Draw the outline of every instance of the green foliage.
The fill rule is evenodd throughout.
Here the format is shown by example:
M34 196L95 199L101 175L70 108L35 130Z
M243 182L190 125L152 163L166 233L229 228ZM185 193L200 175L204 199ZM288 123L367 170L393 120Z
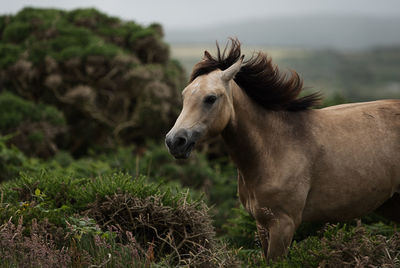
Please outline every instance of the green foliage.
M43 144L34 148L23 148L24 152L31 151L30 155L49 157L59 148L73 151L74 156L86 154L92 147L111 147L128 143L145 143L145 138L158 139L163 136L179 112L180 92L185 81L183 70L177 62L171 62L169 58L169 47L162 41L162 28L157 23L146 27L131 21L124 21L104 14L94 9L80 9L69 11L49 9L26 8L12 16L0 17L0 84L12 92L32 102L55 106L63 112L69 125L62 130L70 136L61 138L49 137L54 131L36 131L23 138L20 144L36 141ZM0 124L12 124L16 127L21 116L27 114L23 111L16 114L10 114L8 121L0 120Z
M147 29L141 29L138 31L136 31L130 35L129 40L130 43L134 43L138 41L140 39L147 37L152 36L156 33L153 29L149 28L145 28Z
M85 48L84 54L85 56L92 55L97 55L107 57L113 57L120 53L121 53L121 51L117 46L110 44L102 44L100 41L99 43L93 44L90 45Z
M4 31L4 27L5 27L7 23L8 17L7 15L0 15L0 32L3 32Z
M6 168L5 172L12 173L14 179L0 185L0 190L3 194L3 201L10 204L29 204L28 208L31 208L25 216L30 219L35 217L42 218L42 208L47 213L55 213L54 219L60 216L56 213L65 212L66 208L71 213L76 213L86 209L88 204L97 200L101 200L116 193L128 193L139 198L144 198L148 196L162 196L162 203L169 206L176 206L181 199L185 196L186 202L191 202L190 196L188 197L182 189L178 191L171 189L167 186L159 183L149 183L145 177L141 176L134 178L129 175L121 173L115 173L108 164L100 161L86 159L73 161L63 168L56 161L42 162L33 161L29 162L23 155L16 150L9 150L3 145L0 152L5 164L3 170ZM11 213L16 211L15 209L3 214L2 221L7 220ZM6 159L5 158L7 152L12 152L14 157ZM14 174L17 169L24 171L21 175ZM29 164L36 167L30 167Z
M65 124L65 120L63 114L59 111L53 106L46 105L42 104L37 104L37 105L32 102L23 99L9 92L4 91L0 93L0 131L3 133L16 128L22 123L31 122L35 122L46 121L52 124L57 126L61 126Z
M13 23L6 26L3 33L3 37L4 41L12 43L18 43L24 40L29 34L31 30L31 26L28 22L17 21Z
M0 96L0 129L5 130L16 128L20 124L24 121L30 120L31 121L39 121L41 116L41 111L35 109L35 105L32 103L14 95L10 93L6 92L2 92Z
M11 135L7 142L14 145L28 155L35 155L43 157L48 157L58 150L54 142L57 138L61 137L65 129L66 122L63 113L53 106L42 104L43 103L35 104L34 102L23 99L11 93L4 91L0 93L0 135Z
M9 20L3 16L0 24L0 28L3 38L0 49L0 55L5 55L9 54L5 60L2 56L1 68L12 64L16 62L22 50L28 50L29 54L29 59L36 64L42 63L46 56L51 56L60 61L64 61L74 57L84 58L90 55L99 55L107 57L113 57L119 54L127 54L126 49L122 47L127 43L132 44L145 38L153 36L159 36L157 30L151 26L145 27L139 25L133 22L124 22L114 17L110 17L102 13L95 9L78 9L68 12L52 9L25 8Z
M23 153L15 148L7 148L6 142L8 138L0 136L0 182L4 180L11 179L17 176L22 167L26 162L27 160Z
M60 152L51 160L46 161L26 157L15 149L9 149L3 140L0 153L6 168L22 171L13 175L14 179L0 184L1 201L0 206L0 224L18 224L18 219L23 218L23 235L28 237L36 228L32 222L38 221L39 225L46 226L52 236L67 237L67 240L54 240L55 249L67 246L74 251L68 253L81 261L77 266L86 266L90 263L100 263L108 258L109 253L117 256L110 261L110 265L120 265L117 263L143 263L148 261L148 251L157 252L157 247L144 248L132 247L137 243L151 243L152 239L131 240L123 230L131 220L123 216L130 214L121 210L123 206L117 202L126 202L130 206L145 203L152 209L160 205L168 207L175 211L185 203L200 210L203 205L189 196L181 187L177 176L190 177L190 170L182 172L179 168L165 171L161 167L168 165L163 146L151 144L141 157L134 153L134 148L121 148L116 152L98 155L75 160L67 152ZM364 256L375 255L373 265L385 263L389 261L382 253L382 249L379 245L383 243L390 253L396 251L396 233L393 226L379 222L371 223L362 229L353 223L341 225L330 225L321 231L316 232L316 225L303 226L292 245L287 257L271 264L267 267L316 267L342 264L340 259L352 254L365 261ZM266 267L256 233L255 222L244 209L240 207L229 211L229 220L225 218L224 239L234 248L232 253L247 267ZM203 180L207 176L214 187L206 191L205 197L210 198L224 187L214 176L229 177L226 169L210 168L210 163L200 155L194 163L189 163L192 169L205 169L208 164L209 173L198 173L198 179ZM204 256L219 262L230 259L227 249L220 250L217 257L209 252ZM102 224L112 219L125 227L121 230L101 228ZM168 257L158 260L169 267L174 261ZM26 250L31 250L24 244L13 244ZM138 254L133 258L127 253L137 250ZM129 175L147 173L151 181L143 176ZM165 175L163 179L158 178L158 172L163 171ZM151 238L152 232L139 232ZM229 202L236 201L237 197L229 197ZM216 205L217 208L226 206L223 202ZM161 213L168 213L163 207L159 207ZM83 216L89 211L94 217ZM116 170L122 170L129 173L115 173ZM197 181L193 184L200 189L205 186L197 185ZM132 213L137 213L137 209L131 208ZM163 215L162 220L170 217ZM162 183L163 180L171 183ZM160 167L157 172L155 167Z
M87 25L91 27L95 27L102 28L106 25L112 26L114 24L119 24L120 20L118 18L114 17L110 17L104 14L93 8L90 8L86 9L77 9L72 11L68 13L67 18L67 19L75 24L82 24Z
M164 183L170 184L177 183L183 186L202 193L208 205L212 207L212 214L214 215L215 225L217 233L224 233L222 226L228 218L233 217L231 209L238 205L236 179L237 179L236 170L231 163L228 164L226 159L209 161L203 153L195 153L186 161L178 161L172 158L168 152L164 144L158 144L149 142L143 154L137 154L134 147L126 147L99 155L94 152L90 153L108 164L111 168L129 173L133 176L140 174L144 174L151 180L156 182L162 179Z
M11 44L6 44L0 43L0 68L3 68L8 66L17 61L22 51L21 47L17 45Z
M141 263L148 261L162 260L170 265L177 262L173 243L181 241L186 246L177 248L182 256L186 260L196 263L210 262L212 258L226 258L212 251L211 247L217 246L213 238L214 234L206 207L201 200L193 200L188 192L179 187L175 190L161 183L151 183L143 176L133 177L127 174L115 173L107 163L97 160L89 159L74 160L65 153L50 161L41 161L34 163L37 169L28 169L15 178L0 185L1 200L0 205L0 225L7 227L12 224L17 225L23 217L24 222L21 228L25 230L23 236L37 235L33 231L36 220L40 224L44 222L55 227L47 231L49 237L54 237L56 230L64 230L60 241L52 241L57 247L78 250L74 253L89 259L90 263L99 262L111 252L128 260L133 249L138 251L134 261ZM100 221L103 231L92 218L87 218L80 216L89 210L100 220L99 212L113 199L117 202L132 199L135 218L131 218L121 212L119 204L115 213L106 213L105 217L124 217L122 221L115 222L113 226L103 225L105 221ZM99 173L86 177L89 172L81 170L83 166L87 166L90 171L90 165ZM22 247L26 251L30 251L26 244L13 244L19 248L14 250L16 255ZM148 243L155 243L150 249L158 258L150 257L147 249ZM189 248L193 252L200 250L197 257L191 257L185 253ZM124 221L136 221L138 225L122 225ZM157 228L158 233L148 229L152 223ZM185 229L190 236L182 240L184 232L179 229ZM173 234L172 242L161 242L166 239ZM150 223L145 218L153 212ZM196 243L192 244L185 239L195 239ZM118 257L110 263L123 261ZM123 227L128 229L111 229L116 226ZM85 266L85 263L77 263L79 267ZM167 225L164 233L160 228ZM144 219L145 226L139 226ZM178 229L171 233L171 227ZM132 230L130 236L126 231ZM160 239L160 235L167 236ZM154 247L163 244L160 248ZM207 255L211 259L205 259ZM224 256L228 253L223 251Z
M53 9L41 9L30 7L26 7L23 9L15 15L13 19L16 21L26 22L30 22L31 24L37 26L35 27L42 25L46 22L52 22L56 21L60 19L60 16L64 15L65 12L61 10Z
M64 11L49 9L45 9L25 8L14 17L5 27L3 33L3 46L15 44L13 48L7 47L8 51L5 51L1 54L11 53L7 60L3 60L2 66L6 66L16 62L17 58L21 51L25 49L29 50L29 59L38 64L44 61L45 56L51 56L61 61L66 60L72 57L85 57L89 55L101 55L107 57L112 57L123 51L123 50L111 44L103 42L102 38L93 33L89 28L84 27L86 22L90 22L95 25L103 27L112 21L119 22L118 19L109 18L105 15L93 9L72 11L66 15ZM96 23L99 18L103 21L98 25ZM24 44L23 40L30 40Z
M399 261L398 254L393 255L392 252L398 253L400 237L396 234L392 233L386 237L380 236L378 233L370 232L368 226L358 226L344 224L340 225L326 225L324 229L318 234L307 238L299 242L294 241L286 258L271 264L269 267L277 268L296 267L354 267L358 265L365 267L369 265L383 267L381 266L395 267Z
M293 267L297 268L308 267L319 267L319 265L324 258L324 256L318 253L321 248L320 238L314 236L306 239L298 243L295 241L292 245L288 254L286 258L271 264L269 267L274 268L284 268Z
M233 208L231 211L231 216L228 220L224 227L226 231L226 235L225 236L229 243L233 245L237 248L252 249L259 247L261 244L256 242L256 235L257 231L256 224L254 218L250 216L248 212L241 206L238 208Z

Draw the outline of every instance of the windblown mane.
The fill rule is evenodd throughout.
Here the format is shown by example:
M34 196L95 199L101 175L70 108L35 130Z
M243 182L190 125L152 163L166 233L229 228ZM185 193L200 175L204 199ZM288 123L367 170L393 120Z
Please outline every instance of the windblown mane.
M247 95L260 105L266 109L277 110L284 110L295 111L308 109L317 104L321 99L320 93L315 93L302 97L298 97L303 88L303 84L302 80L296 72L292 70L289 75L285 73L281 73L276 65L272 64L272 60L265 53L259 52L252 56L249 60L245 61L241 69L235 76L234 81L245 91ZM228 43L222 53L217 42L217 58L212 57L207 51L205 54L203 60L196 64L193 69L190 80L191 82L197 77L211 72L217 69L225 70L238 60L241 55L240 42L236 39L231 39L231 43L229 51L227 53Z

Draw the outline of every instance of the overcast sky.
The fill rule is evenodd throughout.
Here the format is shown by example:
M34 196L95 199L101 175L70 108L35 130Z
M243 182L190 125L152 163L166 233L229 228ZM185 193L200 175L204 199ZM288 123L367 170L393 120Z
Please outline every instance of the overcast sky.
M154 22L159 22L168 30L190 27L202 27L225 22L246 20L252 18L258 18L299 15L316 14L352 14L374 16L396 16L400 17L400 0L289 0L198 0L194 1L190 0L144 0L140 1L134 0L30 0L1 0L0 13L15 13L26 6L43 7L52 7L66 9L70 9L86 7L94 7L110 15L116 16L128 20L133 20L140 23L148 24Z

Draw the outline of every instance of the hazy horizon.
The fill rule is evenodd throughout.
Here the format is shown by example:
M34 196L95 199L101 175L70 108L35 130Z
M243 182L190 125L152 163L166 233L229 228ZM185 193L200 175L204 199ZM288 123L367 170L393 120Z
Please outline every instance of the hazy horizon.
M389 0L382 2L378 2L374 0L355 0L351 1L341 0L329 0L325 1L313 0L305 1L287 0L278 1L253 0L247 3L239 0L224 0L220 1L208 0L198 1L176 0L165 1L159 0L136 1L122 0L109 1L93 0L80 1L76 0L61 0L57 1L51 0L30 1L26 0L15 0L2 3L0 10L0 14L15 13L27 6L47 8L59 8L68 10L78 8L94 7L109 15L116 16L126 20L133 20L145 24L149 24L154 22L161 23L167 31L172 30L180 30L184 29L209 27L215 25L244 21L256 18L275 18L313 15L317 14L326 15L339 15L343 14L347 15L377 17L400 17L400 1L396 0Z
M76 0L64 1L42 0L38 1L16 0L3 3L0 8L0 14L15 14L23 8L28 6L42 8L55 8L69 10L79 8L93 7L109 15L118 17L124 20L130 20L147 25L154 22L159 23L163 26L165 34L165 40L170 43L200 43L207 44L214 43L216 39L224 42L228 36L236 36L249 45L266 45L288 47L305 47L346 49L393 45L400 45L400 37L397 29L400 24L400 0L387 0L384 4L371 0L356 0L350 1L342 0L328 1L310 0L306 2L293 0L283 0L278 2L261 0L253 0L245 4L238 0L225 0L219 1L205 0L200 3L184 0L163 1L159 0L137 1L122 0L108 1L93 0L81 1Z

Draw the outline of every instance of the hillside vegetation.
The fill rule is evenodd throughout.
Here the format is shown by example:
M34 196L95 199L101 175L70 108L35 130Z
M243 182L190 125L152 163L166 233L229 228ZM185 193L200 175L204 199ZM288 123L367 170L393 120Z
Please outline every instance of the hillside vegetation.
M267 265L263 259L254 221L239 204L236 189L236 171L219 146L208 145L208 153L196 152L188 161L176 161L168 154L162 139L180 111L180 92L184 86L186 75L179 62L170 59L169 46L163 42L162 26L155 24L147 27L108 16L93 9L84 9L69 11L27 8L14 15L0 16L0 267L357 267L395 267L400 265L400 237L395 224L373 214L358 220L339 224L303 224L298 231L287 258ZM341 95L325 100L324 106L347 102Z
M162 136L178 114L180 103L179 98L181 89L185 80L182 69L178 63L169 59L169 46L162 41L163 33L160 25L156 24L145 27L133 22L124 22L116 18L107 16L93 9L84 9L67 12L59 10L25 8L14 16L0 16L0 91L9 91L35 103L45 103L62 111L68 126L60 135L53 135L53 152L60 148L67 149L76 155L84 153L91 146L112 146L119 143L140 142L146 137L157 138ZM9 132L19 130L17 125L11 128ZM42 136L46 136L46 130L41 130ZM40 132L34 125L35 132Z

